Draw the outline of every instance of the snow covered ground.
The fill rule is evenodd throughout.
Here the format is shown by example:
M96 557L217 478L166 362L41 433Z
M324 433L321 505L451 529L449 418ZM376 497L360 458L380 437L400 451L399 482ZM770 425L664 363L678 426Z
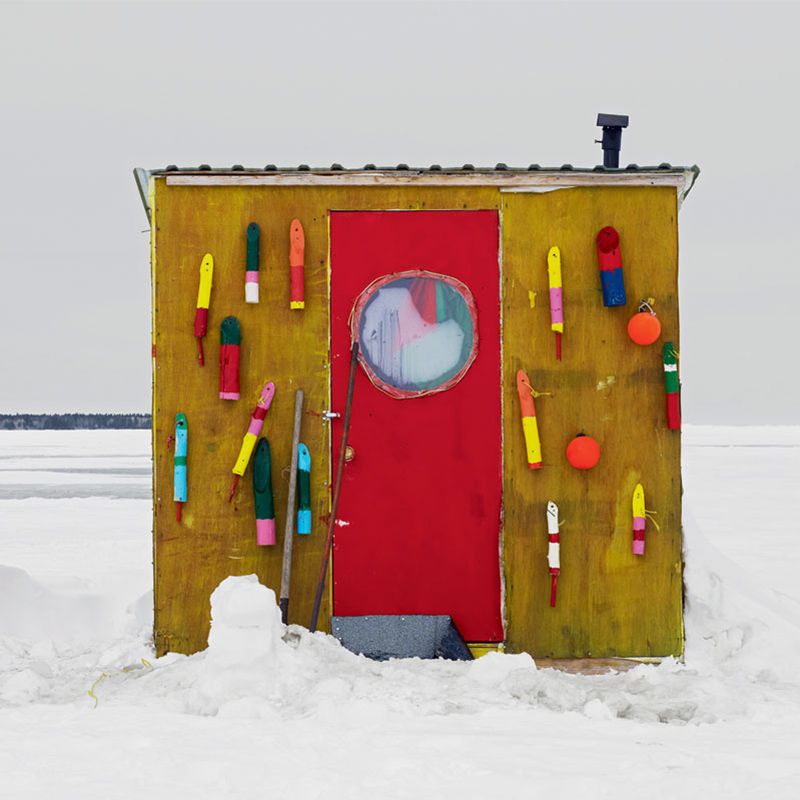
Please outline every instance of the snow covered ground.
M401 661L375 663L349 654L328 637L280 625L271 591L245 578L228 580L215 592L211 646L196 656L155 659L149 641L151 621L150 464L148 431L0 432L0 798L128 800L147 796L177 798L531 798L795 798L800 797L800 499L800 428L687 428L684 437L685 526L687 551L687 662L638 667L626 673L587 677L536 668L529 656L492 655L472 663Z

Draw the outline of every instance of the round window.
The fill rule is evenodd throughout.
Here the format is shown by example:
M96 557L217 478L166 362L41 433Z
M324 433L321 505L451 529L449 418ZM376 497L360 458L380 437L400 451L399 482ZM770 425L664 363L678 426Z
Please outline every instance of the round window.
M366 287L356 300L351 317L351 333L359 340L360 360L372 383L387 394L398 399L418 397L448 389L463 378L476 356L478 343L477 316L474 298L466 285L452 277L420 270L410 270L381 277Z

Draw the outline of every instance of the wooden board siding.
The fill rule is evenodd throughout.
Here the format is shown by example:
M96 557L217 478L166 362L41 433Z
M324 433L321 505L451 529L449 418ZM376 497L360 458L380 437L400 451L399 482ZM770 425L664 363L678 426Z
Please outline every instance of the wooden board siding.
M401 209L499 208L500 196L496 189L321 187L168 187L163 179L156 179L154 195L154 396L153 400L155 641L157 652L193 652L205 648L210 622L209 594L228 575L254 574L277 592L280 583L282 534L273 548L255 545L251 470L242 478L233 504L226 503L233 465L262 385L267 379L276 382L276 396L262 431L271 441L277 530L284 531L295 389L304 388L306 400L300 439L309 446L312 460L312 535L295 537L289 620L307 626L320 565L328 507L329 456L328 429L320 416L328 406L328 345L327 214L329 209ZM226 315L237 315L242 325L240 401L218 400L219 324ZM182 524L176 524L172 490L172 451L167 445L178 410L187 415L189 435L188 477L189 493ZM207 251L215 260L205 367L198 367L193 327L200 261ZM297 216L305 227L305 311L289 311L289 224ZM253 220L261 226L260 304L244 303L245 228ZM330 608L328 594L320 614L321 628L327 630Z
M677 211L675 190L659 188L584 188L540 194L503 194L504 435L504 562L506 586L507 649L545 657L664 656L683 652L680 433L666 429L661 343L671 339L679 350L677 278ZM595 248L595 234L607 224L619 230L628 304L624 307L603 307ZM553 393L536 402L544 465L540 471L527 470L515 380L516 370L525 368L536 391ZM561 248L564 301L563 362L554 360L554 335L550 330L546 256L552 244ZM549 498L558 503L564 524L561 529L561 571L556 608L550 609L545 506ZM631 343L625 329L641 298L653 296L662 328L662 339L648 348ZM637 481L644 485L648 509L656 509L660 532L648 521L645 556L631 555L631 496ZM598 466L587 472L575 470L565 461L565 446L579 431L595 436L603 451ZM530 308L529 291L537 292L535 308Z
M307 625L321 557L328 504L329 458L328 428L320 413L329 406L328 259L328 209L500 209L502 229L503 354L506 649L546 657L665 655L682 651L679 433L666 430L660 344L640 349L629 341L624 329L640 298L653 295L665 335L677 346L677 193L674 187L608 187L565 189L541 194L503 192L493 186L179 186L158 177L152 194L153 232L154 395L153 399L155 628L156 651L194 652L205 647L209 626L209 595L224 577L253 573L278 592L283 536L273 548L256 547L250 470L241 482L233 505L226 504L233 464L263 381L274 380L278 391L263 430L271 442L277 530L283 532L295 388L304 388L306 398L301 437L311 450L313 533L295 539L289 621ZM629 305L621 310L603 308L594 247L595 232L610 223L620 231ZM519 367L527 368L537 390L554 392L536 402L546 466L537 473L527 470L513 376ZM219 321L233 313L242 324L241 401L218 400ZM555 362L547 299L546 254L552 243L561 246L565 307L564 362ZM189 498L178 526L172 499L172 451L167 445L177 411L187 414L189 434ZM200 260L207 251L215 257L205 368L198 367L192 329ZM562 511L562 568L557 609L548 607L544 504L554 498ZM292 217L300 218L306 234L306 310L289 311L288 232ZM661 533L648 524L646 556L632 557L630 496L638 479L644 484L649 508L657 509ZM567 441L580 429L595 435L604 451L599 467L586 475L571 470L563 456ZM260 304L244 303L245 228L253 220L261 226ZM320 617L326 628L330 611L327 598ZM527 292L538 292L536 308L531 310Z

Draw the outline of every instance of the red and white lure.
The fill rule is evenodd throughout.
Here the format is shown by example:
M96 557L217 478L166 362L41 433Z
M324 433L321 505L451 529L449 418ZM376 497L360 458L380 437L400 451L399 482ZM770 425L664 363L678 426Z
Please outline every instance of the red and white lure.
M557 504L552 501L548 501L547 505L548 551L547 555L549 571L551 578L550 607L555 607L556 603L557 580L560 573L560 552L559 511Z

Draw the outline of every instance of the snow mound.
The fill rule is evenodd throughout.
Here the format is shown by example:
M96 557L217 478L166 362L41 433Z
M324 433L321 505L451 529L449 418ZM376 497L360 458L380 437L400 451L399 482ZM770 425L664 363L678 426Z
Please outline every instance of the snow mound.
M0 565L0 705L21 705L32 702L67 702L84 693L94 681L107 670L129 668L132 661L142 667L142 660L152 656L149 641L152 624L152 592L147 592L130 606L121 619L117 616L115 606L105 597L96 594L56 592L46 588L21 569Z
M0 637L23 637L27 639L88 637L107 636L114 623L104 599L96 595L84 594L69 595L50 591L32 578L28 573L21 569L0 565Z
M490 653L473 662L429 661L402 658L376 663L345 650L334 637L281 623L273 590L259 584L255 575L226 578L212 595L209 645L206 651L188 657L171 654L154 662L153 667L111 684L109 702L153 702L183 713L231 717L292 719L311 716L331 717L379 713L379 709L407 715L472 714L505 708L537 708L558 713L574 712L594 720L617 718L646 723L703 724L751 716L756 710L789 713L800 706L800 685L786 682L764 665L763 639L771 628L753 617L742 616L734 627L723 611L724 596L715 577L703 569L698 545L693 583L700 590L715 587L710 596L690 595L688 665L668 659L657 665L640 665L628 671L588 676L537 668L529 654Z

